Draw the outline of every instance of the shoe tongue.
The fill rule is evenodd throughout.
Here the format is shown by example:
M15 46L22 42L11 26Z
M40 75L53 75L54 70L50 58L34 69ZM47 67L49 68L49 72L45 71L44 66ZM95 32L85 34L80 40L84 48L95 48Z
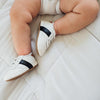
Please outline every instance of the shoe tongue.
M21 55L22 56L18 56L17 59L21 59L25 57Z
M22 57L22 55L17 57L17 61L20 62L21 60L25 60L26 58L27 57L23 55Z
M32 56L32 52L27 55L23 55L16 57L19 59L23 59L29 57L27 56Z

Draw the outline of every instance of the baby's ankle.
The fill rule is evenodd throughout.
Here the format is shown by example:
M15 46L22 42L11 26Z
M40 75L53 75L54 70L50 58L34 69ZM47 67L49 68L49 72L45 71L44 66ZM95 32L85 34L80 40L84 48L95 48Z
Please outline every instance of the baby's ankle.
M30 51L25 51L23 52L18 52L18 54L17 52L18 56L24 55L28 55L31 54L33 56L32 52Z
M56 22L54 22L54 24L55 34L58 35L59 34Z

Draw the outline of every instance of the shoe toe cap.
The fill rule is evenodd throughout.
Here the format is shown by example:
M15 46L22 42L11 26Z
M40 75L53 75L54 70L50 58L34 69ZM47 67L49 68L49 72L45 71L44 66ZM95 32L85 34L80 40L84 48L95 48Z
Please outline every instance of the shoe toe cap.
M29 69L23 68L25 69L19 69L9 70L5 76L4 79L6 81L10 80L19 76L27 71Z

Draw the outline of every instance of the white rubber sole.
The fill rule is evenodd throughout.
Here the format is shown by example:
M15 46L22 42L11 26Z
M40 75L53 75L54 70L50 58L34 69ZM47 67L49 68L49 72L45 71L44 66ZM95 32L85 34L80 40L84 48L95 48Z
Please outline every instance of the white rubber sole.
M38 55L40 56L39 53L37 46L38 39L40 31L40 27L41 21L39 25L39 30L37 35L36 44L36 50Z

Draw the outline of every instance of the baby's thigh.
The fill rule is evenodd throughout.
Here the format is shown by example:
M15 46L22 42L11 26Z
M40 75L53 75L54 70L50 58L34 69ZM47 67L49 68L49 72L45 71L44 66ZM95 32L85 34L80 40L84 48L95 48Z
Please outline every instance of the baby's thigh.
M33 14L33 16L36 16L38 13L40 9L41 1L42 0L15 0L15 1L13 5L11 10L14 10L12 11L22 13L27 12L31 12L29 13Z

